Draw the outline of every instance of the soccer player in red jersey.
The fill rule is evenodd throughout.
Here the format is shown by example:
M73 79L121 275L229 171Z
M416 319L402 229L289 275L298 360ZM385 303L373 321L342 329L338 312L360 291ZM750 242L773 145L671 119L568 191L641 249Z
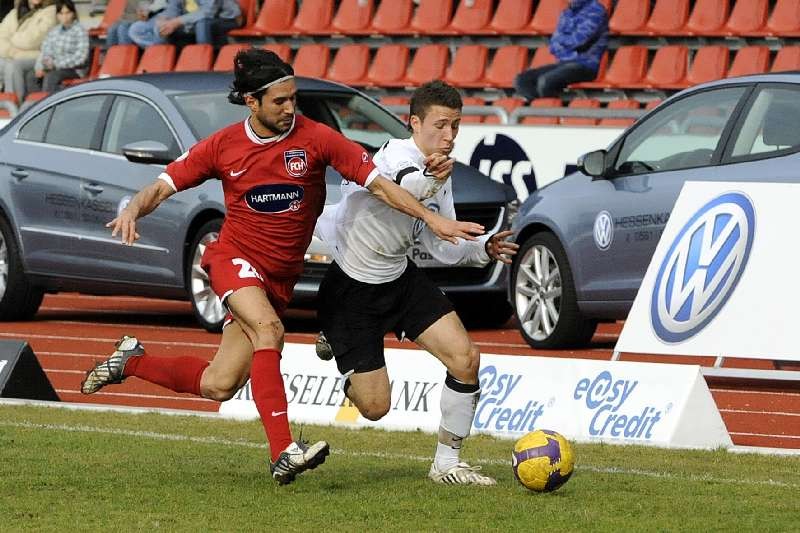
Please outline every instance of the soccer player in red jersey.
M438 237L455 242L458 237L470 239L484 231L480 225L448 219L431 212L393 181L381 177L363 148L326 126L296 114L296 88L292 68L271 52L255 48L240 52L235 59L234 80L229 101L249 107L251 114L245 121L228 126L201 141L167 167L154 183L139 191L122 213L108 224L114 236L120 234L123 243L130 245L137 239L136 220L148 214L174 193L197 185L209 178L221 179L227 212L218 240L208 246L201 260L213 287L229 310L219 349L210 364L200 357L160 357L148 355L135 337L122 337L111 357L88 372L80 390L88 395L133 375L177 392L187 392L218 401L230 399L250 378L254 400L263 423L271 451L270 471L279 484L290 483L299 473L323 463L330 447L324 440L311 445L292 439L287 416L287 401L279 365L285 332L281 320L303 266L303 259L325 201L325 169L330 164L346 178L363 186L390 206L424 221Z

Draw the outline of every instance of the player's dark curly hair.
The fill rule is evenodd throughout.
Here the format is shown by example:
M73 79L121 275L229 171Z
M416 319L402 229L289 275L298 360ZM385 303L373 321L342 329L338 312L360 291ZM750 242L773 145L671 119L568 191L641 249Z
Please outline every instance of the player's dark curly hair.
M294 75L293 68L273 52L258 48L251 48L238 52L234 59L234 78L228 98L231 103L238 105L245 105L244 95L248 93L255 91L264 85L283 77ZM254 93L253 97L260 101L266 89Z
M410 115L415 115L423 121L431 105L438 105L449 108L461 110L463 103L460 94L455 88L440 80L435 80L426 83L417 88L413 93L410 102Z

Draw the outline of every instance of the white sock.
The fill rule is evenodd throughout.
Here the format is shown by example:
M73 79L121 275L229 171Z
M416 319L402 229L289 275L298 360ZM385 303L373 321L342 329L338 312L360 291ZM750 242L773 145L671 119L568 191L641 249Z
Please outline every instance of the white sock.
M480 393L479 386L462 383L448 373L443 387L440 404L442 414L438 436L438 442L434 462L438 471L445 471L459 463L462 441L469 435Z

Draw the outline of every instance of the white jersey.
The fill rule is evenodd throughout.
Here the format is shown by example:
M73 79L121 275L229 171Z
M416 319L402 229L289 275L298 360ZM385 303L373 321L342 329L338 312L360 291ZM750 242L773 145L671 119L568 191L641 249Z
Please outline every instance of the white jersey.
M385 283L399 278L405 270L408 260L406 253L417 239L438 262L450 265L485 266L490 259L485 250L488 234L473 241L460 239L457 245L440 239L421 221L392 208L377 198L366 188L351 182L343 182L342 187L342 200L337 204L327 206L317 223L315 234L330 246L334 259L344 272L353 279L370 284ZM428 208L451 220L456 218L452 194L451 180L441 181L425 175L424 156L413 140L390 139L374 156L373 161L381 175L398 183Z

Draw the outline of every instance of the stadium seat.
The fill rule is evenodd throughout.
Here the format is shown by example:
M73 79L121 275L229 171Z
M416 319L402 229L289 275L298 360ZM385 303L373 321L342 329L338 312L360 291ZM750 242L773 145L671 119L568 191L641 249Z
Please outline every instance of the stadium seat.
M235 43L224 45L219 51L213 66L213 71L218 72L224 72L233 71L234 67L234 58L239 51L251 48L250 43Z
M405 76L409 61L410 53L408 46L397 44L390 44L378 48L367 75L367 83L379 87L400 87L405 86Z
M723 45L712 45L699 48L694 55L691 66L688 71L684 85L684 87L718 79L724 78L727 72L730 60L728 47Z
M332 21L331 27L333 32L337 34L367 34L371 33L370 24L373 16L374 8L374 4L373 0L342 0L342 1Z
M281 35L290 35L294 32L291 27L296 15L296 0L263 0L262 6L253 25L242 28L231 30L228 34L235 37L270 36Z
M412 0L393 0L389 1L381 1L376 9L375 14L372 20L371 29L373 33L389 35L402 35L410 32L410 22L412 17L414 4Z
M173 69L177 55L176 47L172 44L157 44L147 47L143 52L136 70L136 74L149 73L159 73L168 72Z
M664 89L675 89L685 87L685 78L687 73L688 57L688 47L684 45L667 45L659 48L656 52L647 73L642 82L642 87Z
M606 73L608 69L609 52L603 52L595 80L584 82L574 83L568 86L574 89L590 89L607 87L607 83L605 80Z
M451 1L433 0L420 0L417 8L412 18L410 27L413 32L420 34L441 34L448 33L447 28L451 20L453 7Z
M530 32L526 27L531 20L533 9L533 3L529 0L500 0L493 17L488 26L488 30L495 33L503 35L525 35Z
M326 35L331 33L331 25L334 9L334 0L304 0L300 3L297 14L292 27L295 33L302 35Z
M27 94L24 100L25 103L29 103L36 102L48 96L50 93L43 91L34 91L36 92L31 92Z
M755 36L763 34L768 15L769 4L769 0L738 0L735 4L728 20L721 30L719 34L730 36Z
M412 60L405 79L406 85L417 86L432 80L443 79L446 69L449 57L449 52L447 46L440 44L429 44L418 48Z
M637 87L642 81L646 73L648 62L648 51L646 47L638 45L633 45L629 46L623 46L617 49L610 65L602 80L606 87L616 88Z
M209 44L191 44L186 46L181 50L173 71L180 72L210 71L213 64L213 47Z
M513 82L516 76L527 67L528 61L528 51L527 47L516 45L508 45L497 49L491 63L487 69L483 82L484 86L502 88L509 88L513 87Z
M764 34L773 36L792 37L800 36L800 0L777 0L774 6L771 14L764 29Z
M656 36L664 36L677 35L682 33L688 19L690 0L656 0L649 19L643 30L644 34Z
M465 106L485 106L485 100L479 97L462 97L462 104ZM466 114L462 113L461 124L468 123L473 124L482 122L485 116L479 115L474 115Z
M103 16L99 25L93 28L88 31L90 37L105 39L107 35L108 28L118 20L124 12L127 0L109 0L105 6Z
M641 104L637 101L632 99L621 99L612 101L607 104L606 109L639 109ZM612 127L621 127L625 128L631 125L636 121L632 118L604 118L599 121L599 126Z
M531 116L521 117L520 124L529 125L556 125L560 122L558 117ZM529 103L529 107L542 107L546 108L563 107L562 99L558 98L536 98Z
M293 64L294 71L297 76L302 76L320 78L326 77L330 59L330 50L328 46L323 44L306 44L299 47L296 53Z
M533 16L526 29L527 34L551 35L555 29L561 12L567 6L568 0L541 0L538 4Z
M116 76L124 76L133 74L138 66L139 54L139 48L135 45L129 43L124 45L115 45L108 48L97 75L100 78Z
M351 85L362 86L367 84L367 73L369 65L370 55L370 51L368 46L364 44L349 44L341 47L337 52L332 62L327 76L330 80L345 84Z
M488 26L492 18L494 7L494 0L460 0L452 20L449 26L450 31L457 34L474 34L489 33Z
M579 126L586 125L596 125L599 119L593 118L562 117L558 120L561 125ZM602 103L598 100L593 98L578 98L573 100L569 103L568 108L600 108Z
M292 51L289 45L284 43L270 43L264 44L261 48L274 52L279 58L285 62L290 63Z
M686 25L682 34L703 36L718 34L721 30L728 18L730 6L730 0L696 0Z
M552 64L557 62L557 60L552 54L546 44L544 44L535 49L533 56L531 61L530 68L536 68L547 65Z
M14 108L19 108L19 100L15 92L0 92L0 101L8 102L13 105ZM8 109L4 107L0 106L0 118L12 118L12 110Z
M255 23L256 19L257 4L257 0L238 0L242 14L243 20L242 27L247 27L251 26Z
M490 102L487 104L493 106L503 108L509 115L518 107L522 106L526 103L522 98L514 97L503 97ZM500 124L500 118L494 115L490 115L485 117L483 122L490 124Z
M800 46L796 45L791 46L783 46L778 51L773 62L770 72L778 72L800 70Z
M650 110L655 108L663 102L663 100L661 99L656 99L648 102L647 102L645 106L645 110Z
M609 29L611 33L618 34L635 34L642 33L650 15L650 0L618 0L616 8L611 16L609 20Z
M484 45L471 44L457 47L451 64L446 72L444 80L451 85L458 87L481 87L487 63L488 51Z
M747 46L738 50L727 74L727 77L743 76L768 72L770 63L770 49L766 46Z

